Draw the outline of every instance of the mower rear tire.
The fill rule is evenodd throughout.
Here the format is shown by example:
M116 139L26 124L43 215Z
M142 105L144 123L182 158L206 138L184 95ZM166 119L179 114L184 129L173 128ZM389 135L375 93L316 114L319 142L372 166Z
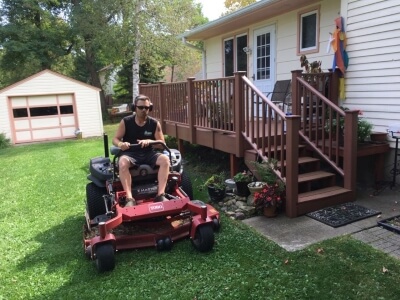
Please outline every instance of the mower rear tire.
M104 244L98 245L96 248L96 266L98 271L101 272L105 272L113 270L115 267L115 257L114 248L112 244L110 243L106 243Z
M101 215L106 213L106 209L103 197L106 193L106 188L99 187L92 182L86 185L87 210L90 220L94 219L96 216Z
M198 251L202 252L206 252L211 251L214 245L214 234L213 227L210 225L202 225L204 226L199 226L196 230L195 236L192 240L193 245Z
M185 193L186 193L191 200L193 199L193 189L190 177L189 177L185 171L183 171L181 175L181 187Z

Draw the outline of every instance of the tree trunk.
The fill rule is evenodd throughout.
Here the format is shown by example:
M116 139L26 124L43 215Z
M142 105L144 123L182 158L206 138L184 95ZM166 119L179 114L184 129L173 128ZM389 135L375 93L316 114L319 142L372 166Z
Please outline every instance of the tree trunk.
M135 16L136 18L134 27L135 33L135 47L134 56L132 62L132 95L133 97L132 102L139 94L139 90L140 76L139 72L140 58L141 37L140 33L141 19L141 15L142 9L144 2L143 0L138 0L135 7Z
M100 89L101 89L100 96L100 101L103 119L107 118L107 107L106 107L104 91L103 91L98 73L95 67L95 59L90 40L90 38L86 38L85 43L86 67L89 72L90 76L91 84L92 85Z

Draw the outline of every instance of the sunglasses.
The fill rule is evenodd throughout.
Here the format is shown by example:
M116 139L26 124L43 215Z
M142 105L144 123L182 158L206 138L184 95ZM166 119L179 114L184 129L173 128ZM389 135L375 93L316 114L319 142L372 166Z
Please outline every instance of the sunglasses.
M137 106L135 107L141 110L148 110L151 108L148 106Z

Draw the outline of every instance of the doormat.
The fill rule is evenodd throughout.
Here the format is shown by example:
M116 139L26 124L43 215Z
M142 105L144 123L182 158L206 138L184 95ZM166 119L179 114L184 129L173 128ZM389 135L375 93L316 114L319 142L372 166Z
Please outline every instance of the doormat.
M390 218L378 221L378 225L389 230L394 232L398 234L400 234L400 215L398 215Z
M347 203L338 205L326 208L313 212L306 214L307 216L325 224L335 228L349 224L353 222L357 221L376 215L380 214L381 212L371 209L366 208L362 206L352 203Z

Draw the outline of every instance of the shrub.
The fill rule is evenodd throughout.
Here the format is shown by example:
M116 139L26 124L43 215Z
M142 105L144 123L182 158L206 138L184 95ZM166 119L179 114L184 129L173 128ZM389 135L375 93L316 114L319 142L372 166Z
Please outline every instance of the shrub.
M10 139L6 138L5 134L4 133L0 133L0 149L3 149L11 146L11 142Z

